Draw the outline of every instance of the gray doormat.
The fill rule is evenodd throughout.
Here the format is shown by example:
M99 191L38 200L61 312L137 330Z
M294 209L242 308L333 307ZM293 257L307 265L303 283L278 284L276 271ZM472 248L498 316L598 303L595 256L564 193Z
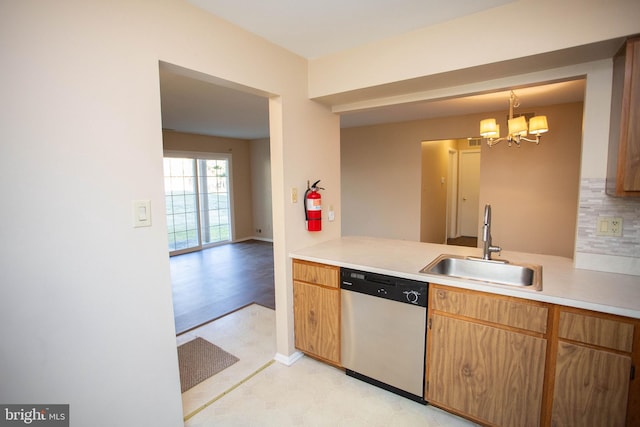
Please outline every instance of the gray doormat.
M236 363L239 359L215 345L199 337L178 347L179 368L181 384L181 392L184 392L226 368Z

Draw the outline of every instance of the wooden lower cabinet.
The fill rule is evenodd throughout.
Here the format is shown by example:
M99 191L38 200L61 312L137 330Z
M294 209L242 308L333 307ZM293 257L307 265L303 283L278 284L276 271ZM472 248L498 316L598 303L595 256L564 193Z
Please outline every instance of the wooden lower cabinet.
M524 299L462 289L431 283L429 288L425 396L429 403L487 426L620 427L640 426L640 379L633 379L634 366L640 365L640 320ZM303 261L293 260L293 278L295 347L307 354L336 366L341 366L340 355L340 284L338 267Z
M426 401L486 425L523 427L524 426L540 426L547 341L540 333L524 332L513 327L478 319L494 311L498 318L506 314L508 324L522 315L529 306L513 299L500 298L462 291L454 291L432 286L430 292L430 310L429 321ZM546 307L540 319L532 319L535 324L544 323L546 330ZM494 307L502 307L497 312ZM534 309L541 306L533 304Z
M631 360L629 356L608 352L570 343L560 342L558 346L555 374L555 381L553 398L552 421L552 426L578 426L582 427L617 426L625 426Z
M634 378L634 367L640 365L640 320L534 301L430 284L427 341L426 401L486 426L629 427L640 425L640 380Z
M326 265L294 260L293 272L294 320L295 346L304 353L336 366L340 366L340 310L339 268Z
M631 382L632 366L640 354L638 347L640 341L637 320L582 310L558 307L558 340L553 379L551 426L568 426L591 427L608 426L612 427L637 426L640 421L637 380Z
M340 325L339 321L340 293L332 290L328 290L318 286L294 281L294 320L295 342L296 348L311 355L325 360L334 364L340 364Z
M546 340L490 326L482 325L435 314L432 318L432 332L428 400L462 412L466 415L487 423L502 426L538 426L540 421L546 345Z

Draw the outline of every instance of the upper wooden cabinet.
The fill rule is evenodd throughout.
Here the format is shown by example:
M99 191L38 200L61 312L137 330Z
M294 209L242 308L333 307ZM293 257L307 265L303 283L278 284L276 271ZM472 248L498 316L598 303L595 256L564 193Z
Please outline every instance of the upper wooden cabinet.
M628 40L621 50L614 58L610 134L606 189L607 194L615 196L631 196L640 197L640 36Z

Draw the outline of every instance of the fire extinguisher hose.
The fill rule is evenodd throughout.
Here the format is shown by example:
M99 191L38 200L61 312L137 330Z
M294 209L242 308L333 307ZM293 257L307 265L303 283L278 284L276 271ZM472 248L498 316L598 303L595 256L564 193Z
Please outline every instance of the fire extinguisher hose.
M305 221L308 221L308 214L307 201L307 197L308 193L312 190L309 188L306 189L303 200L304 202Z
M307 197L308 193L318 188L319 189L317 186L320 181L321 180L318 180L312 184L311 187L307 188L307 189L304 194L304 205L305 217L305 221L309 220L308 214Z

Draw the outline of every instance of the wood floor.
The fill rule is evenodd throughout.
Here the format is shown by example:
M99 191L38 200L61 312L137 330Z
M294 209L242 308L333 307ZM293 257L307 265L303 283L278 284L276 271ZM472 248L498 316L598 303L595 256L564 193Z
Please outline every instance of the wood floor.
M254 240L218 246L200 251L171 257L170 263L176 333L180 334L252 303L256 303L270 308L275 309L274 279L273 270L273 243Z
M455 238L451 238L447 240L447 244L450 245L464 246L473 247L477 247L478 239L477 237L473 237L461 236L462 237Z

